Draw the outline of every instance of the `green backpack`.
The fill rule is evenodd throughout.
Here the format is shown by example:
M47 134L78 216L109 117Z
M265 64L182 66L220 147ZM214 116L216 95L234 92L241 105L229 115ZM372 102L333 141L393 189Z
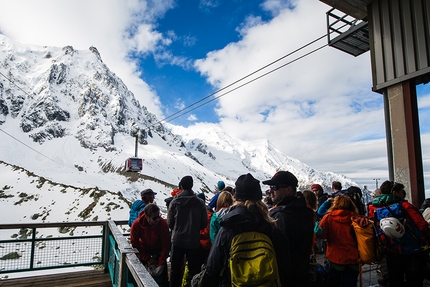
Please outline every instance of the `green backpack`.
M236 235L233 239L230 250L229 266L231 275L231 286L281 286L276 257L272 243L269 237L264 234L257 232L247 232Z

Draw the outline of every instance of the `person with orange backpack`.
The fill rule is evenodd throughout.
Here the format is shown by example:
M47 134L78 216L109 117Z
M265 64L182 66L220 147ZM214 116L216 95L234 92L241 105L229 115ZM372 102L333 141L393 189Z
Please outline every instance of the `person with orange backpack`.
M330 264L328 272L328 285L334 287L356 287L359 273L359 261L357 244L351 232L352 217L359 215L357 208L350 197L346 195L339 195L334 198L333 203L318 225L315 226L315 232L319 238L327 239L326 257Z

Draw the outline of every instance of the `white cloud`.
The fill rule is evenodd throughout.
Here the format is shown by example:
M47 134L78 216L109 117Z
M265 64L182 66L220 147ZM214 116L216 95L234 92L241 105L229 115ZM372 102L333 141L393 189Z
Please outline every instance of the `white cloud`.
M179 99L177 99L175 103L175 106L174 107L179 110L181 110L185 108L185 104L183 100Z
M221 118L220 125L228 132L240 138L250 140L266 138L286 154L296 158L317 169L345 174L360 183L369 185L375 177L387 179L388 175L386 152L384 115L382 95L371 91L371 72L369 52L357 57L352 56L331 47L326 47L295 62L297 58L323 46L328 42L324 36L321 40L280 61L269 68L250 77L252 79L265 72L285 64L286 66L221 98L217 112ZM304 0L297 1L295 9L284 9L279 11L279 15L270 22L246 22L243 39L235 43L231 43L223 49L209 53L206 58L195 61L196 68L215 86L221 88L292 52L318 38L326 34L326 24L325 13L330 7L317 1Z
M154 21L173 5L173 1L104 0L87 1L83 0L64 1L48 0L16 0L12 1L2 1L0 12L0 32L18 41L28 44L55 46L62 46L71 45L76 49L87 49L91 46L95 46L99 51L104 61L125 83L142 105L146 106L150 111L160 116L161 114L160 102L157 95L139 78L140 72L135 61L130 56L130 52L142 55L163 48L170 43L170 39L162 36L154 27Z
M198 120L198 119L195 114L192 114L188 116L187 119L189 121L193 121L193 122Z

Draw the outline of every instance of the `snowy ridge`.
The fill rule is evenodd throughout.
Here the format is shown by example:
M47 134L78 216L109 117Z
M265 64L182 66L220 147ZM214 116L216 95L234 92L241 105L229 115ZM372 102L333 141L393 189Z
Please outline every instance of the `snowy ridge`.
M232 186L239 175L250 172L260 181L268 179L278 170L289 170L299 178L299 189L309 188L312 183L320 183L328 190L332 180L339 180L345 187L356 184L345 176L327 172L320 172L293 158L283 154L266 139L252 143L234 138L212 124L199 124L186 128L160 123L156 116L140 105L132 93L125 85L103 62L101 56L94 46L86 50L75 50L70 45L62 48L22 45L0 34L0 133L2 147L0 154L2 176L0 182L0 205L14 215L7 218L8 222L34 221L58 221L128 219L128 204L136 199L143 188L153 188L157 193L156 202L164 208L164 200L184 175L193 175L195 192L211 193L219 179ZM138 130L141 134L138 147L138 156L144 158L144 170L139 174L124 173L124 159L135 155L135 135ZM88 195L95 191L105 192L97 202ZM92 205L92 209L86 217L79 216L83 208ZM20 192L27 194L27 200L17 204ZM117 204L116 209L105 209L109 201ZM39 209L50 210L34 218ZM42 178L50 184L37 184Z

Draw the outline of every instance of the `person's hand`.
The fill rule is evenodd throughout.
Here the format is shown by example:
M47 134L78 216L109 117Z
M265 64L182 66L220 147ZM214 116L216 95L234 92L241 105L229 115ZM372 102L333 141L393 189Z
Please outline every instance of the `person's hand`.
M150 258L147 262L148 267L150 265L157 265L158 263L158 261L157 261L152 258Z
M147 269L149 273L151 276L153 275L156 268L156 265L148 265Z
M161 275L164 269L164 265L161 265L159 266L154 269L153 270L151 275L153 276L157 276Z

